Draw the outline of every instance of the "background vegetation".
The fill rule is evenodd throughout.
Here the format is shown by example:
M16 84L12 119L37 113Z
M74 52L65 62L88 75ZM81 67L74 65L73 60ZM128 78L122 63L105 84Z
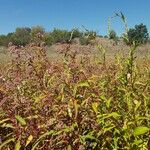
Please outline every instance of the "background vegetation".
M72 29L71 31L60 29L56 29L56 28L50 32L45 32L45 30L44 28L40 26L35 26L37 27L28 28L30 27L20 27L15 29L17 30L13 33L9 33L6 35L0 35L0 46L9 46L7 45L11 42L14 45L20 46L24 46L29 44L31 43L35 43L37 44L43 42L47 45L52 45L56 43L67 43L75 41L73 40L77 38L78 38L81 45L87 45L92 43L92 39L93 40L97 37L104 37L102 36L97 34L96 32L87 30L88 29L83 29L86 31L81 31L77 29ZM132 28L127 31L127 35L122 35L121 37L118 37L116 32L112 29L109 31L108 38L113 40L117 43L118 40L122 38L123 38L125 43L128 45L130 45L134 43L132 42L136 42L136 44L144 44L148 42L149 40L149 34L146 25L140 24L139 25L135 25L135 28ZM103 36L106 37L108 36ZM71 37L71 41L70 39Z

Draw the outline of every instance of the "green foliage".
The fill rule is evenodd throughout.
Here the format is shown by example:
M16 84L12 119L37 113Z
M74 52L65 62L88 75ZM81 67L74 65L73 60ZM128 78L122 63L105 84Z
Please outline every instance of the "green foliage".
M79 38L82 37L83 33L79 31L79 30L75 28L70 31L59 29L54 29L53 31L49 32L45 32L45 29L43 27L39 26L35 26L35 27L30 28L32 29L25 27L21 28L17 28L15 32L14 33L10 33L7 35L0 35L0 45L3 46L8 46L9 42L11 42L15 45L20 46L18 45L24 46L32 42L33 43L37 45L39 45L43 42L47 43L45 44L47 45L51 45L57 43L66 43L73 42L71 41L75 38ZM90 34L93 34L94 32L93 33L91 32ZM89 36L93 37L91 35Z
M112 29L109 33L109 39L110 39L114 40L117 45L118 40L117 33L113 30Z
M83 33L81 37L79 39L81 45L85 45L92 44L92 43L95 39L97 35L96 32L92 31L88 31L87 29L87 31Z
M142 127L144 126L140 127L136 127L134 130L134 135L137 136L144 134L149 131L150 131L150 128L146 127Z
M51 34L51 33L46 33L44 36L44 43L45 41L46 45L50 46L55 43L54 42L52 35Z
M0 35L0 46L7 46L8 44L8 40L6 35Z
M81 45L86 45L90 44L90 39L87 37L80 37L79 40Z
M73 42L71 41L75 38L79 38L83 35L82 34L78 29L73 29L70 31L58 29L54 29L53 31L46 34L44 38L47 45L51 45L57 43L66 43Z
M12 41L12 37L13 33L9 33L6 35L0 35L0 46L4 46L7 47L10 41L11 42Z
M11 35L11 39L10 42L11 42L15 45L19 45L24 46L30 43L30 35L31 29L26 27L24 28L16 28L16 31Z
M111 30L109 34L109 39L111 39L115 40L117 37L117 35L115 31L113 30Z
M147 29L146 25L143 25L142 23L138 25L135 25L135 27L130 29L129 30L127 33L127 39L125 39L125 42L130 45L134 43L137 45L143 44L147 42L149 38L148 30Z
M50 35L52 38L52 42L55 43L68 43L71 35L71 33L66 30L54 29L50 34Z
M21 116L17 115L15 117L20 124L24 126L26 125L26 122Z

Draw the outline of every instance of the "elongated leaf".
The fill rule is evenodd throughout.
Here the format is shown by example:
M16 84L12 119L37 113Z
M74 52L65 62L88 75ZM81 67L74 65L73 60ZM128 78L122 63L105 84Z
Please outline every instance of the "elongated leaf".
M21 125L25 126L26 124L25 118L24 120L21 116L17 115L15 116L17 120Z
M111 129L115 128L115 126L111 126L107 128L104 128L104 133L106 133L108 131L113 130Z
M104 119L112 117L116 119L121 116L121 114L120 116L117 112L113 112L109 114L105 114L99 115L96 117Z
M95 113L97 114L98 112L98 103L94 102L93 104L92 102L92 107Z
M67 150L72 150L71 145L68 145L67 148Z
M77 118L78 114L78 107L79 107L76 100L74 102L75 114L75 118Z
M133 144L136 145L138 145L142 143L144 141L140 140L135 140Z
M110 97L106 102L107 109L108 108L110 108L111 100L112 102L112 97Z
M117 112L113 112L108 116L111 117L111 116L116 119L117 118L121 116L121 114L120 116Z
M80 82L78 85L78 87L89 87L89 83L87 82Z
M136 105L134 109L135 113L140 106L141 104L141 101L137 102L139 101L135 101L133 102L137 104Z
M143 126L139 126L141 127L136 127L134 130L134 135L137 136L144 134L149 131L150 131L150 128Z
M15 128L11 125L13 124L9 124L5 123L1 125L1 127L10 128Z
M17 141L16 145L15 146L15 150L20 150L21 147L20 142L21 141Z
M27 140L26 143L26 145L24 146L26 146L32 141L33 137L34 136L30 135Z
M72 117L72 112L71 108L68 107L68 114L71 119Z
M45 98L47 95L42 94L38 96L33 98L35 103L41 102L41 100Z

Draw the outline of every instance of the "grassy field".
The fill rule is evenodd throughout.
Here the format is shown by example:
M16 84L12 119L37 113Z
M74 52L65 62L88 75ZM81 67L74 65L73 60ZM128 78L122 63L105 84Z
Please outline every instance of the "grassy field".
M113 40L110 40L106 38L97 38L95 43L96 44L92 45L83 46L78 43L74 44L72 44L70 49L79 53L77 54L83 54L83 55L88 53L93 56L95 56L100 53L99 52L97 48L97 44L99 45L103 45L105 48L107 52L106 53L107 57L109 57L113 59L115 55L119 53L120 54L125 56L128 55L128 51L129 47L122 41L119 41L117 45L115 43ZM57 58L62 56L58 53L65 48L66 44L56 44L49 47L47 47L47 56L51 58ZM148 43L139 47L138 48L136 54L139 57L137 58L142 58L150 55L150 44ZM10 59L10 57L6 48L4 47L0 47L0 60L6 62Z
M0 53L0 58L1 62L0 73L0 149L5 150L13 149L17 150L21 149L32 150L115 150L150 150L150 66L150 61L149 57L150 51L150 44L139 47L132 46L128 47L121 42L115 45L113 41L100 38L95 45L82 46L78 44L69 45L67 44L57 44L50 47L46 47L29 46L22 48L16 48L10 47L9 50L1 48Z

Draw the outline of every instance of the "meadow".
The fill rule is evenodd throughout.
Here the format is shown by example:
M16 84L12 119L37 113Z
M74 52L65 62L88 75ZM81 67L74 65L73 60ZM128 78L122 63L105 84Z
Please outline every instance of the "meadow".
M38 149L49 150L120 150L148 150L150 146L150 72L149 45L139 47L135 45L127 46L112 46L107 43L112 41L103 42L100 39L93 45L83 46L68 44L58 44L50 48L30 45L23 47L16 47L12 46L7 49L2 48L0 74L0 149L5 150L34 150Z
M133 45L127 48L124 54L118 51L113 56L113 45L110 50L107 43L105 46L98 42L93 46L85 47L76 45L78 48L69 44L63 44L57 45L48 50L47 47L29 46L18 48L11 47L2 54L7 56L7 64L5 59L1 60L0 84L0 149L5 150L16 149L14 150L25 149L30 150L39 149L50 150L48 149L61 150L88 150L92 149L99 150L118 150L129 150L133 149L146 150L150 149L150 71L149 64L150 66L149 52L147 51L145 55L141 56L139 48ZM53 55L48 54L53 51Z

